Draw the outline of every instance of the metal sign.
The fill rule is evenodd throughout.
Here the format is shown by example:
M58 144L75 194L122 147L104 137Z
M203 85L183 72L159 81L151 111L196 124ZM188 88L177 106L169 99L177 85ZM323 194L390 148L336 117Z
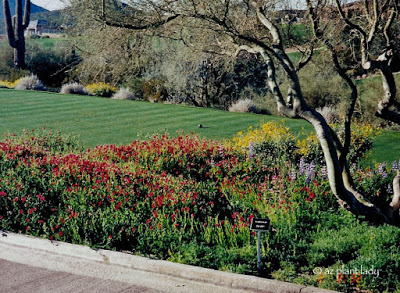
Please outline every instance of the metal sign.
M258 272L261 273L261 232L265 232L269 230L270 225L270 221L269 218L253 218L251 222L250 229L258 232L257 247L257 262Z
M251 223L250 230L261 231L268 231L269 229L270 224L270 220L268 218L264 219L258 218L253 218Z

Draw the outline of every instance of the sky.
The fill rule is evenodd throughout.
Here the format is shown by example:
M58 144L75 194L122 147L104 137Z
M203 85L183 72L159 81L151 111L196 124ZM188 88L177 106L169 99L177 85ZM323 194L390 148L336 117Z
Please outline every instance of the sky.
M31 0L31 2L46 9L51 10L55 10L64 8L67 1L63 0Z

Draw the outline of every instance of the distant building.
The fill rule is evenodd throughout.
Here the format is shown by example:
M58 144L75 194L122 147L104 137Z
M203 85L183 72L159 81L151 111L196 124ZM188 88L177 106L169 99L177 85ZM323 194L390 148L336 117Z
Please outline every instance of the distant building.
M25 36L29 37L32 36L56 36L63 33L62 29L49 26L48 22L44 20L36 20L30 21L30 22L25 32Z
M277 23L287 23L285 24L292 23L299 23L303 22L306 12L305 10L291 9L287 9L285 10L280 10L275 13L274 18Z

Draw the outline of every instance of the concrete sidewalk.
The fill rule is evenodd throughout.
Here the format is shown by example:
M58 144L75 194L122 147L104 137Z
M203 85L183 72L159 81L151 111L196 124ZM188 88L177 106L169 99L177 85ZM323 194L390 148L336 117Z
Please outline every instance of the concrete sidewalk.
M319 289L261 278L223 272L214 270L139 257L124 253L102 250L93 250L88 247L36 238L7 232L3 232L0 236L0 291L9 293L16 292L95 292L205 292L209 293L242 292L266 292L277 293L281 292L300 293L308 293L315 292L328 293L333 291Z

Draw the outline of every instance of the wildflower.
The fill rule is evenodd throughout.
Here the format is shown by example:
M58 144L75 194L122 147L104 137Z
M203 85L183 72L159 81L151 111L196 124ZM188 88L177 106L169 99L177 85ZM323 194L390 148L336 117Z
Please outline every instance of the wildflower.
M321 175L322 179L326 179L327 177L327 167L324 165L321 169Z
M379 163L378 169L379 175L383 178L387 178L386 168L384 167L386 167L386 163L381 163L380 165Z
M388 184L388 189L387 187L388 193L393 193L392 185L390 184Z
M249 146L249 156L251 159L254 158L255 153L254 149L254 145L253 141L250 141Z
M392 165L392 173L396 172L399 168L399 166L397 162L398 161L394 161Z
M307 165L306 172L306 183L310 183L311 181L315 175L315 163L312 161L311 163Z
M61 231L58 232L59 237L63 236L63 232Z
M290 179L293 181L295 181L297 176L297 174L295 170L293 168L292 171L290 173Z
M7 195L6 192L2 191L0 191L0 196L2 196L3 197Z
M221 145L219 145L218 148L219 153L221 157L224 157L224 153L223 146Z
M38 194L37 197L38 197L40 201L44 201L45 199L45 197L40 194Z
M115 210L117 210L121 207L122 203L123 202L119 202L115 207Z
M305 171L305 158L303 157L302 156L300 160L299 173L301 175L303 175Z
M211 158L210 163L213 168L215 167L215 162L213 156L211 156Z

